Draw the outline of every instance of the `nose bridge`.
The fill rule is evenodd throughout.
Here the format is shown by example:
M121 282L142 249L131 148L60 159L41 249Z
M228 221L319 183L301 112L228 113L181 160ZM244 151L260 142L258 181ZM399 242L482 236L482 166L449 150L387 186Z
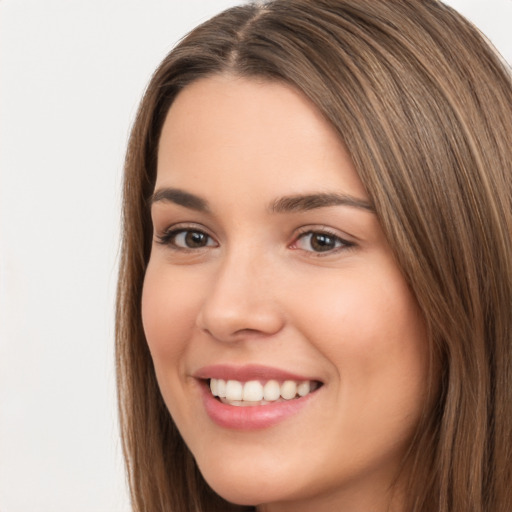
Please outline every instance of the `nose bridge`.
M248 243L225 252L218 262L210 283L198 317L198 323L200 328L208 332L215 338L222 341L234 341L249 332L269 335L280 330L282 323L282 318L276 302L273 287L275 280L271 277L275 271L272 264L262 251Z

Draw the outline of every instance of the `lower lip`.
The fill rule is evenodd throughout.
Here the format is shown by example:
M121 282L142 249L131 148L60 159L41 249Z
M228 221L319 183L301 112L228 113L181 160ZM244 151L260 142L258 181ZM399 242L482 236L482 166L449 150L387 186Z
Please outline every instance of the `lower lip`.
M230 429L241 430L254 430L268 428L281 422L299 412L310 400L312 396L316 395L317 391L300 398L257 406L234 406L222 403L211 394L208 384L204 381L200 381L201 386L203 403L207 413L213 422L222 427Z

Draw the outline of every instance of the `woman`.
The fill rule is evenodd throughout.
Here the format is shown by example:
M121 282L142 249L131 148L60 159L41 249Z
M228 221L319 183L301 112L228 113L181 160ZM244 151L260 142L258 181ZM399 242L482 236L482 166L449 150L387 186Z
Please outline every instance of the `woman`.
M439 1L401 0L280 0L230 9L194 30L166 57L150 83L135 122L127 156L124 195L124 233L117 312L118 381L123 440L135 511L247 510L278 511L509 512L512 508L512 248L512 149L512 89L509 71L472 25Z

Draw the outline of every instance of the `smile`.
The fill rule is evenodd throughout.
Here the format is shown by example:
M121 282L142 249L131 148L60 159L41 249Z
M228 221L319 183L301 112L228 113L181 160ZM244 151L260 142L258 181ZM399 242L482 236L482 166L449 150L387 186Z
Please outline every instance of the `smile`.
M193 375L200 391L205 412L214 423L223 428L245 431L263 429L274 426L297 414L322 392L325 384L319 379L291 373L281 369L258 365L231 366L222 364L203 367Z
M305 397L319 387L319 383L315 381L303 381L285 380L283 383L273 379L267 381L253 380L245 382L234 380L228 380L211 378L209 384L212 395L219 398L222 403L234 406L258 406Z

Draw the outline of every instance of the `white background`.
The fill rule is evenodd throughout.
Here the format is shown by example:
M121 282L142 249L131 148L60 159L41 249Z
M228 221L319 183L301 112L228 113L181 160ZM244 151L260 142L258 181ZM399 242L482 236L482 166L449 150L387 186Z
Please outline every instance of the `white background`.
M235 0L0 0L0 512L125 512L129 511L117 424L113 354L113 320L119 224L120 183L125 146L136 107L152 71L181 36L214 13L239 2ZM512 63L512 0L452 0L448 2L472 19L491 39L508 61Z

